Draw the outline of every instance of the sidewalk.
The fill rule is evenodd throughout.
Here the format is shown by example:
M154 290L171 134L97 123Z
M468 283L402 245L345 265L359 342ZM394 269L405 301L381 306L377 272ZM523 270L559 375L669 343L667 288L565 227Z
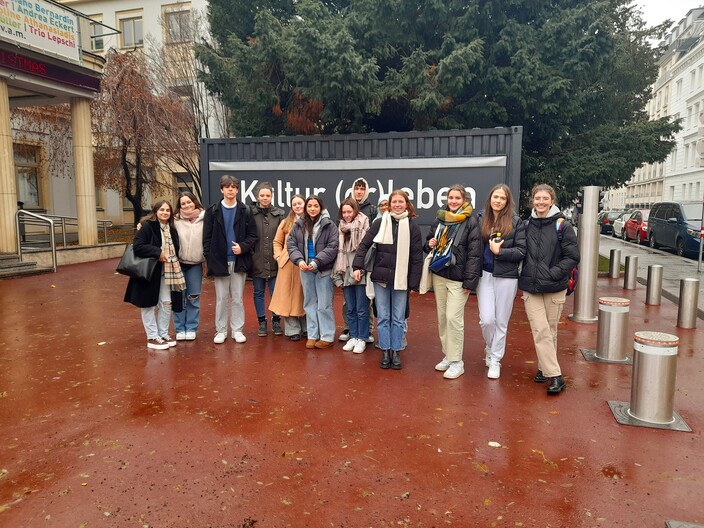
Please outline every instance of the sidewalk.
M663 265L662 295L677 305L679 301L680 280L687 278L699 279L698 318L704 319L704 262L702 266L702 274L697 271L698 264L697 260L677 256L673 253L638 245L632 242L626 242L610 236L600 235L599 246L599 254L609 259L611 249L621 249L621 264L625 266L625 257L631 255L638 257L638 282L643 286L641 294L644 301L645 297L645 289L647 282L648 265Z
M465 375L448 381L432 368L441 359L433 295L412 295L407 350L402 353L403 371L380 370L378 350L371 348L363 354L343 353L340 342L330 349L305 351L304 345L278 337L257 338L251 284L245 290L247 344L213 345L214 289L210 280L203 285L201 327L196 341L182 342L168 352L147 351L138 309L122 302L127 278L114 274L115 260L61 267L58 273L0 282L0 520L1 527L25 528L166 527L298 528L563 527L664 527L666 519L704 524L704 383L704 331L676 329L677 305L645 306L642 289L626 292L616 279L598 278L598 294L631 297L630 331L656 330L680 336L674 408L694 431L690 433L618 425L606 402L630 400L631 366L586 362L579 348L595 348L597 325L570 322L573 298L568 298L559 329L560 362L569 387L561 396L547 397L544 386L531 381L537 368L529 325L520 298L515 303L500 380L487 380L475 298L471 296L466 308ZM337 290L334 313L339 314L342 298Z

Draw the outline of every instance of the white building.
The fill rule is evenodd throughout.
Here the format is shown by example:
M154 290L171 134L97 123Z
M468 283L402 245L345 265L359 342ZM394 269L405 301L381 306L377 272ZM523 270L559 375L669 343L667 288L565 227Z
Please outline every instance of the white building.
M658 201L671 200L681 202L702 201L704 188L704 157L696 152L697 140L704 138L704 123L699 116L704 113L704 8L694 8L672 30L665 39L667 50L660 61L658 78L653 87L653 95L647 107L649 118L656 119L665 116L683 118L682 129L676 136L676 147L664 162L645 165L637 170L624 189L609 191L611 209L630 208L649 208Z

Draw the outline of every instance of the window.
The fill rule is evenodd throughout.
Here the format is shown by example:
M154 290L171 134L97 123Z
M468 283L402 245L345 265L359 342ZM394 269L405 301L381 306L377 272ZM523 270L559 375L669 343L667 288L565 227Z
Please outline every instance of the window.
M681 96L682 90L682 79L679 79L676 84L676 98L678 98L678 100Z
M100 52L104 50L104 41L103 34L104 28L101 24L93 22L90 26L91 44L91 51L95 51Z
M18 200L24 203L24 208L40 208L39 177L39 147L29 145L15 144L13 148L16 177L17 178Z
M192 40L191 21L191 13L187 10L179 10L165 13L165 20L166 42L171 43L188 42Z
M134 18L125 18L120 20L120 28L123 48L131 48L143 45L143 36L142 17L136 17Z

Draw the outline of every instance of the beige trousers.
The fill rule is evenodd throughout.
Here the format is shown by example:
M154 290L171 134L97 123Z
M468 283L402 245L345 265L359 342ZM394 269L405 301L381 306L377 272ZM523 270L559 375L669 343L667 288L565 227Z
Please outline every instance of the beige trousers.
M448 361L461 361L463 356L464 334L464 311L468 296L464 291L461 282L449 280L432 273L434 295L436 301L439 335L443 352Z
M538 360L538 367L546 377L561 376L561 370L557 358L557 337L558 323L565 303L566 289L560 292L536 294L523 292L523 298L526 312L531 328L535 348Z

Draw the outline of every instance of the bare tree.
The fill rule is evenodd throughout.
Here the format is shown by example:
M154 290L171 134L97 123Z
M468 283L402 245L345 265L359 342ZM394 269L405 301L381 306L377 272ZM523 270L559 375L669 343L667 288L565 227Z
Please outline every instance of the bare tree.
M157 170L164 167L165 159L172 155L173 145L180 144L194 119L189 106L171 92L163 93L157 90L153 75L143 54L139 52L121 54L113 52L108 57L98 98L92 104L92 113L95 150L94 154L96 181L98 186L119 191L133 206L135 226L143 213L143 200L148 188L155 194L170 194L173 190L172 186L158 181L156 177ZM190 143L181 148L190 149L191 156L197 157L197 145Z

